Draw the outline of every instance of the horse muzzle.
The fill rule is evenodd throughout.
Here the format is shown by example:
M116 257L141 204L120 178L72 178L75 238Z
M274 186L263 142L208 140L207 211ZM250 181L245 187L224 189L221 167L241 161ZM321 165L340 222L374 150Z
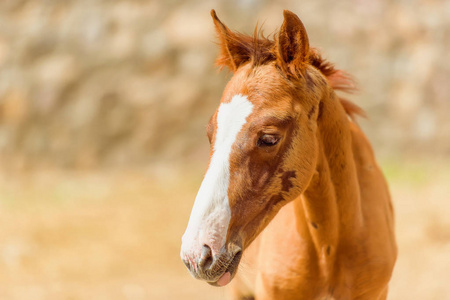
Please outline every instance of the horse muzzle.
M241 258L242 256L242 252L241 247L233 245L230 248L234 249L230 251L221 251L215 255L213 255L210 247L206 245L203 245L200 252L200 255L196 256L187 254L182 252L181 255L182 260L194 278L207 281L210 284L214 286L225 286L231 281L235 274Z

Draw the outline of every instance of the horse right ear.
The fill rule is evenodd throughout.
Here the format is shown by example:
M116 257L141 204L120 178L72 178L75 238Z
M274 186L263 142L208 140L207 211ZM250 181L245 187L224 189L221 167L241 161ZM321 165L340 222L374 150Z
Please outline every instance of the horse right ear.
M250 47L243 38L243 37L238 34L233 32L219 20L214 9L211 9L211 15L214 22L215 28L219 38L221 51L216 61L217 65L221 67L227 66L231 71L235 72L239 66L246 62L250 60L251 50L250 52Z
M280 30L277 42L277 59L278 63L283 70L293 72L298 71L303 69L305 64L308 62L309 50L309 42L305 27L298 17L298 16L288 10L283 10L284 20Z

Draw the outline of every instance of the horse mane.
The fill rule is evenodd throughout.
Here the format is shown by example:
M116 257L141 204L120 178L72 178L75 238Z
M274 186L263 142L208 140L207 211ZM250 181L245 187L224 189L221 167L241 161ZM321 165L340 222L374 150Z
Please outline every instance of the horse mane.
M253 67L266 64L277 59L276 52L276 45L277 33L273 34L273 39L270 39L270 36L264 36L261 29L256 25L253 35L243 34L235 31L227 37L239 50L239 54L241 61L250 60ZM353 93L357 91L356 83L352 76L345 71L335 68L334 64L324 59L320 52L317 48L310 48L309 57L309 63L323 74L327 79L331 87L336 91L341 91L347 93ZM347 115L353 120L358 116L366 117L365 111L357 105L339 95L339 99ZM215 62L221 69L228 65L230 57L223 50Z
M356 83L352 76L346 72L335 68L334 64L324 59L316 48L311 48L309 57L311 65L317 68L327 79L330 85L333 89L337 91L341 91L347 93L353 93L357 91ZM350 101L338 95L338 97L347 115L353 120L355 120L357 116L365 117L367 116L365 112L362 108Z
M275 41L263 35L261 27L259 30L257 25L252 36L235 31L226 37L228 39L228 43L233 45L235 50L239 50L238 54L243 61L246 61L250 59L253 67L266 64L271 61L275 61L276 57L274 49L275 45ZM223 51L216 60L216 64L221 69L228 65L229 60L231 59L227 51Z

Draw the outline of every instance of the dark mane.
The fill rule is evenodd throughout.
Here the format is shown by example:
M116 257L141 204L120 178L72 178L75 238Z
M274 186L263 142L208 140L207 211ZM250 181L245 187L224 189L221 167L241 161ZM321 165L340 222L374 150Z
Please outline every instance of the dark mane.
M256 26L253 36L252 36L234 31L232 35L228 36L228 42L234 46L234 48L239 49L239 55L243 61L251 60L252 66L254 67L265 64L272 61L276 60L276 57L274 49L275 44L274 40L264 36L261 29L258 30L258 26ZM221 69L228 65L228 60L231 58L227 55L219 55L216 61L216 63Z
M239 56L242 61L250 61L253 67L264 65L276 60L276 44L277 34L273 34L273 39L268 36L264 36L261 29L256 26L253 35L247 35L234 31L232 35L228 37L232 44L239 46L240 51ZM334 64L323 58L319 50L315 48L310 48L309 59L309 63L320 71L327 79L329 83L334 90L348 93L352 93L357 90L355 82L351 75L341 70L335 68ZM357 115L365 117L366 115L363 109L350 101L340 97L339 98L347 114L353 119ZM221 69L229 63L230 55L219 55L216 63Z
M310 63L320 71L327 79L329 83L334 90L349 93L354 93L357 89L356 84L352 76L344 71L335 68L334 64L324 59L316 48L311 48L310 53ZM358 116L366 117L365 111L357 105L350 101L346 99L339 96L339 99L342 105L348 116L355 120L355 117Z

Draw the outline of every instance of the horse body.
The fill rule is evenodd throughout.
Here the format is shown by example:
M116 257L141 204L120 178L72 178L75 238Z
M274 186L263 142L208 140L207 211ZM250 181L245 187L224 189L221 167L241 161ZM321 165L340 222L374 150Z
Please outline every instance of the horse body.
M385 299L389 282L396 257L396 247L393 229L393 212L387 185L374 157L370 144L351 116L359 111L356 106L337 97L335 90L351 88L348 77L323 60L316 50L310 48L305 28L297 16L288 11L284 12L285 20L275 41L242 35L229 30L211 11L221 43L221 54L218 60L219 65L229 67L234 73L224 92L219 108L210 120L207 131L211 146L210 164L196 199L189 223L183 238L181 257L193 276L214 285L223 286L231 282L234 299L377 299ZM247 269L236 271L243 254Z

